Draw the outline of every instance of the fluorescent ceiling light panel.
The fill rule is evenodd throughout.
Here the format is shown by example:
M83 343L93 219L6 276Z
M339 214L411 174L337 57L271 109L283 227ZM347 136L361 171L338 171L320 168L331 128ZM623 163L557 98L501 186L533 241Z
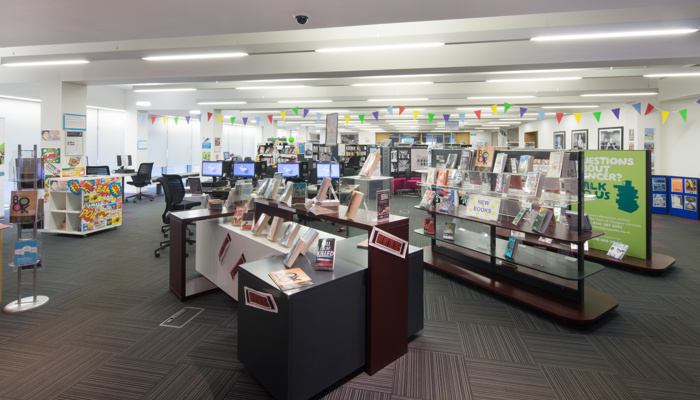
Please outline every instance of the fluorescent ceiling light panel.
M158 92L180 92L195 91L198 89L192 88L165 88L163 89L134 89L133 92L137 93Z
M346 52L369 51L383 50L404 49L424 48L433 47L437 47L445 45L445 43L416 43L412 44L404 44L388 45L366 46L336 48L316 49L315 52Z
M684 29L650 30L642 31L612 32L585 34L563 35L542 36L530 38L533 41L556 41L579 40L601 39L622 38L644 37L655 36L677 35L693 33L699 30L695 28L686 28Z
M426 85L430 85L434 82L383 82L381 83L357 83L350 85L353 86L358 87L381 86L405 86Z
M20 97L14 96L0 95L0 98L25 101L41 103L41 100L39 99L30 98Z
M331 100L281 100L281 101L276 102L281 104L296 103L304 104L311 103L330 103L333 101Z
M366 101L375 102L402 102L421 101L426 101L430 99L426 98L400 98L398 99L369 99Z
M502 118L501 121L526 121L537 120L537 118Z
M194 115L198 115L202 113L201 112L200 110L190 110L189 113Z
M532 95L528 95L512 96L503 95L505 96L475 96L469 97L466 99L471 100L492 99L518 99L533 98L536 96Z
M147 101L137 101L136 104L138 106L148 107L151 106L151 102Z
M243 101L198 101L197 104L200 105L232 105L247 104L247 102Z
M401 79L404 78L425 77L440 76L444 74L409 74L407 75L395 75L373 76L366 76L358 77L356 78L363 79L379 79L386 78L388 79L399 78Z
M579 95L582 97L606 97L627 96L647 96L658 95L658 93L650 92L642 92L638 93L609 93L589 94L585 94Z
M91 109L103 110L121 112L125 112L125 110L121 109L108 108L106 107L90 106L89 105L85 107Z
M599 106L597 105L560 105L556 106L544 106L540 108L547 109L557 109L584 108L599 108Z
M230 58L239 57L243 57L248 55L247 53L239 52L235 52L231 53L221 53L199 54L165 55L167 56L151 56L141 58L147 61L169 61L188 60L209 59Z
M683 73L666 73L652 74L644 75L642 76L648 78L667 77L685 77L700 76L700 72L687 72Z
M550 73L563 72L578 71L581 69L544 69L540 70L524 70L506 71L502 71L486 72L489 74L518 74L541 73Z
M317 80L320 78L291 78L287 79L272 79L250 80L243 81L246 82L260 83L267 82L285 82L304 81Z
M3 63L2 65L10 67L35 66L50 66L63 65L86 64L91 61L85 60L57 60L55 61L45 61L29 62Z
M246 87L237 87L234 89L239 90L256 90L275 89L289 89L304 88L308 86L302 85L287 85L285 86L268 86Z
M525 78L503 79L498 79L486 80L487 83L495 83L516 82L526 82L549 81L558 81L579 80L583 77L548 77L546 78Z

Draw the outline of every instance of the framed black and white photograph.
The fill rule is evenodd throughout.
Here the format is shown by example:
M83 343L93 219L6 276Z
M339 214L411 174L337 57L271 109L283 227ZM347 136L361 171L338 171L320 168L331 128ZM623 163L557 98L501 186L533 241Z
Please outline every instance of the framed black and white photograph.
M621 150L623 145L623 127L610 127L608 128L599 128L598 132L599 134L599 150Z
M577 150L584 150L588 149L588 129L582 129L580 130L572 130L572 149Z
M565 131L560 131L558 132L554 132L554 140L553 142L554 144L553 148L556 149L562 150L566 148L565 139Z

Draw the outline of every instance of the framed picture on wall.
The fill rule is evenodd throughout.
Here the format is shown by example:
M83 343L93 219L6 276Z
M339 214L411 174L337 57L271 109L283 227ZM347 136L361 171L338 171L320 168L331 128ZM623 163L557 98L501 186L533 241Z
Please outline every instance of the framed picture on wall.
M577 150L583 150L588 149L588 129L582 129L580 130L572 130L572 149Z
M554 132L554 139L553 141L554 145L554 149L557 149L562 150L566 148L565 141L565 131L560 131L558 132Z
M611 127L607 128L598 128L599 138L599 150L621 150L623 145L623 127Z

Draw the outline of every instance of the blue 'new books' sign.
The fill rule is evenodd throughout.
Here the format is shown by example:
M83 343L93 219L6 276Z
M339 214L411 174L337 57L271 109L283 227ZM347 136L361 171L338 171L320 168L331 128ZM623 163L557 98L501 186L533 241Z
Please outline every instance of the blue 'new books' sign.
M37 240L24 240L15 242L14 261L14 266L31 265L37 263Z

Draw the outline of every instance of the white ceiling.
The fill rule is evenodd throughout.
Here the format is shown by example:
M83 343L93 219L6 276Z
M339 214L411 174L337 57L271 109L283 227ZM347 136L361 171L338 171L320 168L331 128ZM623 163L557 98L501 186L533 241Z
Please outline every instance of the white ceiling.
M690 70L700 63L700 32L681 36L566 42L535 42L528 39L542 35L688 27L700 28L700 1L674 1L628 0L550 1L540 0L444 1L438 2L363 0L342 3L314 0L237 2L212 0L189 2L123 0L118 2L67 0L34 0L4 5L0 36L0 59L1 63L80 58L90 60L91 64L54 67L0 67L0 94L17 93L16 87L39 91L38 83L54 80L120 87L126 91L124 108L132 108L137 100L149 100L152 106L138 108L153 114L186 115L189 109L221 109L225 115L244 116L267 115L298 106L320 111L341 110L341 115L367 114L382 109L383 123L370 126L369 130L396 129L387 123L386 106L420 109L421 116L466 113L504 101L534 110L549 105L596 105L603 109L637 101L659 102L659 96L605 97L580 97L585 93L659 92L659 78L642 78L642 74ZM424 49L323 53L313 52L320 48L429 42L445 42L445 46ZM232 59L167 62L144 61L140 58L149 55L228 52L241 50L251 55ZM160 88L193 87L198 91L178 93L134 93L130 90L146 83L160 83ZM488 79L583 77L572 81L486 83ZM378 86L351 86L371 82L434 82L428 85ZM246 101L242 106L202 106L195 103L206 100ZM235 88L270 85L305 85L295 89L239 90ZM291 14L304 11L312 15L308 25L297 25ZM494 74L499 71L558 70L554 72ZM469 100L474 96L505 96L501 99ZM270 79L296 79L288 82L250 82ZM246 110L259 110L261 114L241 114ZM329 103L312 103L318 99L333 100ZM413 120L412 112L400 119ZM592 111L582 108L562 111ZM466 125L470 131L481 125ZM425 98L429 100L402 100L409 98ZM536 97L518 99L521 94ZM377 103L368 99L389 99ZM281 105L279 100L294 100Z

